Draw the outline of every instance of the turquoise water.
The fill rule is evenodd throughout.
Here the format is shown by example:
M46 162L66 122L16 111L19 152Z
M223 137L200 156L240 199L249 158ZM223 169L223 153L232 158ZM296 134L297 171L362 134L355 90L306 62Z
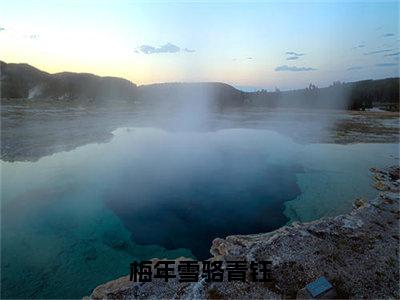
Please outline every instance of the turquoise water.
M356 197L368 198L375 195L368 169L397 163L398 144L361 144L347 145L315 144L301 145L273 131L248 129L228 129L209 132L174 132L151 128L121 128L116 131L112 141L105 144L91 144L43 158L36 162L1 162L2 238L2 297L27 298L79 298L90 293L95 286L106 281L129 273L129 261L153 258L206 257L212 238L233 234L255 233L274 229L294 220L306 221L347 211Z

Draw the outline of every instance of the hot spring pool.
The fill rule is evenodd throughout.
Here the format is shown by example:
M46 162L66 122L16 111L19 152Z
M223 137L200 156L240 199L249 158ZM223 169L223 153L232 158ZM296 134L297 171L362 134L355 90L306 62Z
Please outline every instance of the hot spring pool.
M121 128L114 132L115 136L110 143L85 145L69 152L58 153L35 162L1 162L2 240L2 297L25 298L37 297L50 298L64 297L77 298L87 295L100 283L128 274L130 261L154 258L175 258L180 256L206 258L213 238L234 234L247 234L274 230L294 220L307 221L348 211L355 197L372 197L377 193L372 187L368 168L397 164L398 144L356 144L352 145L314 144L301 145L273 131L249 129L227 129L210 132L174 132L151 128Z

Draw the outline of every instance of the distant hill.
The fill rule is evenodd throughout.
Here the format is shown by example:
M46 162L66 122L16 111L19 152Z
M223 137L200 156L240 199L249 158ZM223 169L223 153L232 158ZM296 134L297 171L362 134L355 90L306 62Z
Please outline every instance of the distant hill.
M245 92L237 89L227 84L217 82L199 83L166 83L138 86L125 79L112 77L100 77L92 74L63 72L63 73L50 74L37 69L27 64L8 64L0 61L1 81L1 99L34 99L68 101L78 101L86 103L102 104L122 100L132 103L136 102L161 108L172 106L194 107L205 101L218 109L233 107L248 106L308 108L362 109L376 107L398 110L400 78L391 78L376 80L369 80L347 83L334 82L330 87L320 88L310 84L308 88L282 92L278 90L272 91L263 90L254 92Z
M334 82L330 87L320 88L311 84L307 88L298 90L288 91L282 92L278 90L270 92L264 90L256 92L250 94L247 100L254 105L273 107L291 107L314 108L358 109L362 109L375 107L390 108L393 110L399 110L399 96L400 78L388 78L377 80L366 80L348 83Z
M133 100L137 89L136 85L127 80L113 77L100 77L92 74L82 73L73 73L67 72L52 74L39 70L27 64L8 64L0 61L1 81L1 98L11 99L15 98L34 99L69 100L79 100L85 102L100 102L116 100Z
M220 108L233 106L235 107L243 105L246 93L239 90L227 84L216 82L201 82L197 83L169 83L155 84L139 86L138 100L144 103L148 103L164 107L173 105L188 106L186 105L195 106L205 101L210 105Z

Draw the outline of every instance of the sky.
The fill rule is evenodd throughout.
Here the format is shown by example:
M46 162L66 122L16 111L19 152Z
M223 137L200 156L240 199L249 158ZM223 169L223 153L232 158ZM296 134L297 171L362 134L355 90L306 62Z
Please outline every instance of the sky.
M243 89L278 88L282 90L306 87L310 82L320 86L328 86L334 81L351 81L399 76L399 2L369 1L349 2L341 1L245 1L101 1L75 0L9 1L1 0L0 5L0 60L10 63L27 63L47 72L53 73L65 71L94 73L98 75L123 77L139 85L162 82L220 81Z

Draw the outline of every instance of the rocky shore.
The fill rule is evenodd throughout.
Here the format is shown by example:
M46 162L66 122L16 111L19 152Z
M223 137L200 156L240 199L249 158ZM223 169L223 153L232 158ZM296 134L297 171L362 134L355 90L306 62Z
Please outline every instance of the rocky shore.
M155 279L148 283L135 283L130 281L128 275L96 287L90 296L91 299L98 299L199 298L217 299L232 298L236 299L287 298L304 298L304 286L321 276L325 276L332 284L338 298L400 298L399 275L399 203L400 199L399 192L399 167L395 166L384 170L371 169L375 181L374 185L381 193L373 200L355 199L353 210L349 213L332 218L325 218L309 223L295 223L272 232L262 234L229 236L224 239L217 238L213 242L210 252L212 256L211 260L223 260L272 261L272 283L234 282L208 283L203 280L195 283L179 283L177 279L166 282L162 279Z

